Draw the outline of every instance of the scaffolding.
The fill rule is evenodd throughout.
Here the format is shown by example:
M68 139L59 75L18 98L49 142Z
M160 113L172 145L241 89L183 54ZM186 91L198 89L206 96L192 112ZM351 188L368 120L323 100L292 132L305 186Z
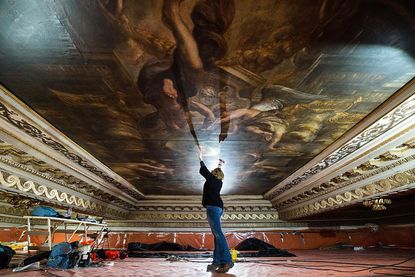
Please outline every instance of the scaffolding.
M49 251L53 248L54 235L57 233L65 233L65 242L70 242L76 233L83 233L85 240L88 236L96 238L93 244L100 245L105 236L105 232L107 229L107 223L99 223L69 219L52 217L24 216L27 221L27 230L28 252L30 256L30 250ZM31 236L45 236L45 239L41 245L42 246L31 246ZM46 243L46 249L44 246ZM91 231L93 231L92 236Z

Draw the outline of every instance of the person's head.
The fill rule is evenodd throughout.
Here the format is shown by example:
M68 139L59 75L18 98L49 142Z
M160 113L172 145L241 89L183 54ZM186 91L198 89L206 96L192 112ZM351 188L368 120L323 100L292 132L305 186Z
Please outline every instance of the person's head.
M219 168L216 168L210 172L218 179L221 180L225 179L224 178L224 174L222 170L220 169L222 168L217 167Z

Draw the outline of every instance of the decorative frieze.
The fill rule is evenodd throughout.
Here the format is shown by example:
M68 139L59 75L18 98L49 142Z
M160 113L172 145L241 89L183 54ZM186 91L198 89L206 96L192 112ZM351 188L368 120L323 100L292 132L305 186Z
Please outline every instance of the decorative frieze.
M133 209L132 205L113 195L107 193L89 184L54 167L24 152L5 142L0 140L0 162L19 169L31 174L41 177L41 178L71 189L94 198L114 204L127 209Z
M8 175L6 172L0 171L0 186L6 189L12 189L15 191L19 191L33 196L33 198L39 198L48 202L55 201L64 205L70 205L76 208L86 210L102 216L106 215L112 217L118 218L126 216L126 212L119 210L113 209L90 200L87 200L74 195L59 191L59 190L35 183L29 180L25 181L14 175Z
M158 228L173 227L177 228L184 227L209 227L206 215L206 210L199 203L197 204L182 206L141 206L138 211L131 213L127 221L123 223L116 223L116 226L133 227L160 227ZM226 203L224 213L222 217L222 223L224 227L241 227L252 228L277 227L277 225L282 223L279 219L278 212L273 208L269 206L253 205L249 205L249 200L246 205L234 205L231 203Z
M139 229L148 230L150 229L156 231L156 230L171 229L191 231L188 229L197 229L199 232L204 230L209 231L209 225L207 220L202 220L190 222L185 221L169 222L152 222L130 221L109 220L107 222L109 226L112 230L123 231L133 231ZM221 227L226 228L248 230L252 231L254 230L269 229L288 228L292 228L307 227L306 223L297 222L275 221L252 222L252 221L237 222L223 221Z
M190 221L206 220L206 212L191 213L187 212L188 213L172 213L174 212L166 213L150 213L141 213L133 215L133 219L139 221L159 221L182 220L192 220ZM278 220L278 214L276 211L273 213L224 213L223 217L222 217L224 221L234 221L257 220Z
M359 202L365 199L376 196L376 197L404 190L408 190L415 187L415 169L411 169L404 172L398 173L385 179L345 192L336 195L332 197L328 197L325 199L287 211L279 212L282 219L292 219L302 217L332 209L337 208L346 204L351 204L355 202Z
M406 145L409 143L407 142L358 166L354 169L350 170L327 181L316 185L288 199L279 202L275 201L275 207L280 210L288 208L295 205L299 205L300 203L332 192L339 189L347 187L377 175L382 174L395 168L415 160L415 156L413 149ZM399 156L405 158L397 159L389 159L385 162L378 163L377 161L391 153L399 152ZM371 166L373 163L378 165L374 166ZM358 174L355 173L359 170Z

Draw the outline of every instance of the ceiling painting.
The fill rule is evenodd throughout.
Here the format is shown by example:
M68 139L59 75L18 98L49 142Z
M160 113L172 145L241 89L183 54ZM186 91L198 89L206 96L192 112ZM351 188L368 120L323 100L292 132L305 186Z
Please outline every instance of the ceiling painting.
M214 169L220 157L225 160L224 194L263 194L310 160L350 129L415 76L414 46L415 20L414 5L408 1L272 0L215 0L115 1L92 1L0 1L0 8L0 35L0 82L18 97L69 137L145 194L184 195L201 194L203 182L198 172L197 146L202 148L208 167Z

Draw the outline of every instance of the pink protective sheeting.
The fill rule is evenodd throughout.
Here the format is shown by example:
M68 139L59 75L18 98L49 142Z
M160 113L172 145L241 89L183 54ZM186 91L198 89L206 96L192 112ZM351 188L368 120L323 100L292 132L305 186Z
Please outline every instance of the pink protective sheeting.
M376 232L369 228L364 228L352 230L298 230L294 231L280 230L261 232L228 232L225 234L230 247L233 248L245 239L254 237L264 241L278 248L290 250L299 249L316 249L338 243L343 243L355 246L396 245L406 247L415 247L415 229L410 227L403 228L389 227L381 227ZM213 235L209 232L156 232L152 233L140 232L111 232L109 235L110 248L127 248L128 243L133 242L138 242L150 244L166 241L167 242L177 243L184 246L189 245L198 249L213 249ZM21 236L23 229L20 228L0 229L0 241L15 241L17 240L24 241L28 238L25 235ZM33 243L39 244L46 238L43 236L35 236L31 238ZM60 233L55 235L54 242L59 242L64 241L64 235ZM83 235L75 235L74 240L80 240Z
M175 237L175 242L178 244L185 246L189 245L190 246L194 248L200 249L205 247L206 243L206 238L207 236L210 241L212 238L211 234L203 233L177 233Z
M26 236L22 236L23 229L21 228L2 228L4 229L0 229L0 242L2 242L7 241L5 242L14 241L22 241L26 240Z
M163 233L159 232L161 233L128 233L127 240L129 242L139 242L148 244L160 242L164 241L169 242L175 242L175 233ZM112 237L114 234L113 232Z
M99 277L106 276L155 276L162 277L173 276L206 277L210 276L245 277L252 277L259 276L263 277L286 276L370 276L374 275L415 276L415 250L383 249L374 249L365 251L339 250L334 251L302 250L293 251L298 257L280 258L258 258L246 259L242 262L237 262L234 267L226 274L209 273L205 271L209 260L196 259L189 261L170 262L163 259L135 258L128 258L122 261L115 261L114 266L107 266L99 268L81 268L69 270L61 270L49 269L47 273L43 271L14 273L9 270L0 270L0 276L19 277L58 276L62 277L77 276Z
M126 248L126 242L128 235L127 233L110 233L109 236L109 243L111 248Z
M363 246L390 245L388 244L410 247L415 247L415 228L402 228L382 227L375 232L369 228L364 228L352 230L337 230L333 231L321 230L313 230L279 231L279 230L263 232L229 232L225 234L227 240L230 248L234 248L242 241L249 238L256 238L266 242L278 248L290 250L297 249L318 249L318 248L341 243L357 246ZM164 241L176 243L183 245L189 245L195 248L213 250L213 235L209 232L197 232L195 233L129 233L127 237L126 244L130 242L153 243Z

